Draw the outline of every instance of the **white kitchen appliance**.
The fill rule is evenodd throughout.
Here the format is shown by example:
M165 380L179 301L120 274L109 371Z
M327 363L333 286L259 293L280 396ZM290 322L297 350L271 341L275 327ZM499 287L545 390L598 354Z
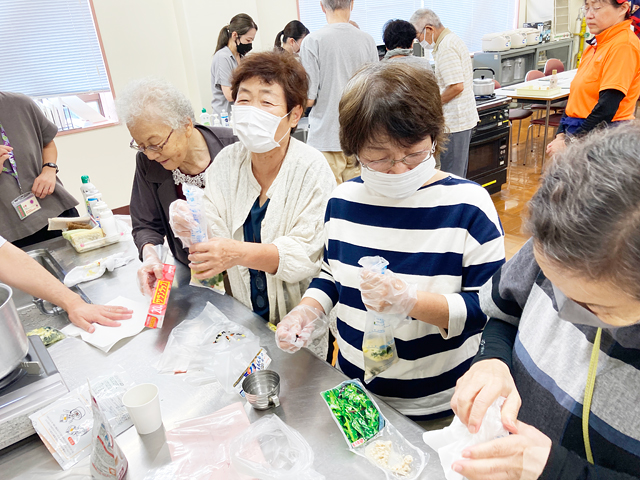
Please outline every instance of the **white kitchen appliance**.
M526 35L526 46L536 45L540 43L540 31L535 28L523 28L517 30L525 35Z
M527 36L522 32L518 30L513 30L511 31L504 32L504 35L510 37L510 48L515 49L522 48L527 46Z
M506 51L511 49L510 38L502 33L490 33L492 34L487 34L482 37L482 48L484 52L495 52Z

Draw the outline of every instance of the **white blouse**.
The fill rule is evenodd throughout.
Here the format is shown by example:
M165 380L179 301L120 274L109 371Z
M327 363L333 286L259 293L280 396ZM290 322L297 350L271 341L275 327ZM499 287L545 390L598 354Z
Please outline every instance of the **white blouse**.
M270 200L261 228L262 244L273 244L278 248L279 262L277 272L273 275L266 272L270 322L276 324L299 302L310 282L320 271L324 248L323 230L326 205L336 184L334 175L323 155L315 149L291 137L289 147L277 177L267 191L267 196ZM211 236L227 238L244 241L243 227L253 205L260 195L261 187L253 175L250 152L239 142L222 149L208 170L205 191L205 208ZM228 270L229 279L234 298L252 309L249 268L237 266Z

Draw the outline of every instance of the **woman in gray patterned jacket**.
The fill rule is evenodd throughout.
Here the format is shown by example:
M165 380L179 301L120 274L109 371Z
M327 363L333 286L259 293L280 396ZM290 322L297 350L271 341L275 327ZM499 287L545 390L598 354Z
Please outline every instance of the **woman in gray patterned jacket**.
M452 467L470 480L503 478L550 479L639 479L640 468L640 292L640 123L634 123L597 132L574 144L551 165L529 207L528 228L533 237L480 291L481 307L490 318L472 368L459 380L451 406L472 433L478 430L488 406L501 395L507 399L502 409L503 424L512 435L468 449Z

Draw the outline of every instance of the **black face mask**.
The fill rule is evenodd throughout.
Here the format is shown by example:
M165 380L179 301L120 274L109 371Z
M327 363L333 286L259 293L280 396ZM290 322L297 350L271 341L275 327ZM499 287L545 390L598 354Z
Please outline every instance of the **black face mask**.
M246 55L248 53L252 50L252 43L246 43L248 44L241 43L238 41L236 41L237 49L239 55L242 56Z

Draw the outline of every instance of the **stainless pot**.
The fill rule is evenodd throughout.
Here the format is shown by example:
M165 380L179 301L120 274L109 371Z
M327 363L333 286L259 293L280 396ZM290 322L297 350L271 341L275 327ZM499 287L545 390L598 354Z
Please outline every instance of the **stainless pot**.
M495 86L494 79L495 73L493 69L487 68L475 68L474 71L479 70L487 70L492 72L492 78L487 78L483 75L479 78L473 78L473 91L475 96L491 96L494 92Z
M12 298L13 292L9 286L0 283L0 378L4 377L17 368L28 352L28 340L19 317L18 313Z

